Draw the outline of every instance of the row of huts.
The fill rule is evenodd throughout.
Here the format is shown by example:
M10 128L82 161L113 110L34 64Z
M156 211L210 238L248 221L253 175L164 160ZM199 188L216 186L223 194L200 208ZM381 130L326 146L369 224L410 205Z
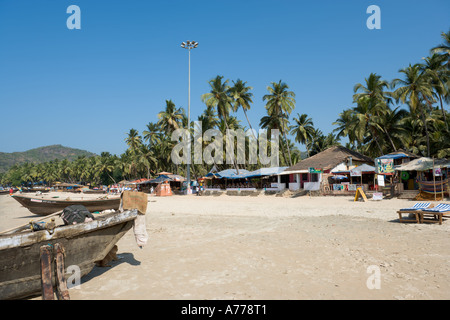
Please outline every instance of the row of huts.
M218 172L210 172L205 178L205 185L208 190L235 190L258 189L268 191L281 191L285 190L296 191L318 191L322 194L336 195L355 194L356 188L361 188L367 193L381 193L392 196L397 195L405 195L405 197L416 197L420 191L424 197L428 194L448 194L448 169L450 165L450 161L443 159L435 160L427 158L422 158L405 151L398 151L373 159L342 146L333 146L313 156L307 158L290 167L284 167L264 168L251 172L240 170L238 175L235 169L230 169Z
M405 151L399 151L384 155L374 159L342 146L333 146L324 151L305 159L290 167L279 167L263 168L253 171L230 169L219 171L215 167L205 176L190 183L194 192L203 190L215 192L231 191L235 192L248 191L282 192L288 190L295 192L301 191L318 192L324 195L352 195L359 187L366 193L383 193L383 195L403 195L407 197L415 197L421 192L424 197L428 194L439 194L443 197L448 191L448 169L450 165L450 161L443 159L436 159L422 158ZM116 188L131 188L158 195L170 195L174 193L183 193L187 184L184 177L167 172L160 172L156 178L122 182L118 184Z

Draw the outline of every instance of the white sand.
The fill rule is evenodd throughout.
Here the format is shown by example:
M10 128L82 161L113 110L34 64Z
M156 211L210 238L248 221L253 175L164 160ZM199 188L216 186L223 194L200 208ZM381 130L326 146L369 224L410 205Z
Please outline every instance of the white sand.
M112 262L112 268L96 268L82 280L81 287L70 289L71 298L92 300L107 299L307 299L450 299L450 219L441 225L431 224L399 223L396 210L413 205L414 201L394 199L378 201L354 202L352 197L308 197L289 198L270 196L246 197L222 195L218 197L177 196L167 197L149 197L147 216L148 245L141 249L137 247L131 230L118 243L121 260ZM0 197L0 231L38 218L7 195ZM380 271L380 288L369 289L366 283L372 284L373 273L367 270L374 267Z

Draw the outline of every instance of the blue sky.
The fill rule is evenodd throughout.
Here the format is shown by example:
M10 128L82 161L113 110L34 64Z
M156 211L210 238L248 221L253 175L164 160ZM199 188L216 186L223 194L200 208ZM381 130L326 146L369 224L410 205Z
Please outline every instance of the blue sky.
M450 2L446 0L416 1L412 0L287 1L245 0L235 1L195 0L149 1L19 0L0 0L0 152L22 151L41 146L58 144L99 153L105 150L118 155L126 151L125 136L131 128L143 132L147 123L157 121L157 113L165 107L165 100L170 99L187 110L188 101L188 52L180 47L181 41L194 40L199 42L199 47L191 52L191 119L196 119L205 108L199 96L209 91L208 81L219 74L230 80L242 79L253 88L254 102L248 115L255 128L266 112L262 98L271 82L285 81L296 95L297 106L290 117L306 112L313 120L315 126L327 134L335 128L332 124L343 110L352 106L353 87L374 71L388 81L400 76L399 69L418 62L429 53L429 49L442 42L440 34L450 28ZM370 30L366 27L367 7L373 4L381 8L381 30ZM81 8L81 30L69 30L65 22L70 15L66 11L71 4ZM236 115L247 125L241 110Z

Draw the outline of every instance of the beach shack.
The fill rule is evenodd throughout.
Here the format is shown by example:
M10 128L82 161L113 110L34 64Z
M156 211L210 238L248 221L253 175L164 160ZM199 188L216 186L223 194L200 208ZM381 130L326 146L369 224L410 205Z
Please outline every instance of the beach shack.
M420 157L416 155L403 150L398 151L394 152L375 158L375 163L377 178L377 184L379 189L388 188L388 185L392 185L396 184L396 191L401 192L404 190L413 190L417 189L417 185L414 183L416 176L415 172L398 172L394 169Z
M278 174L278 182L280 190L288 188L293 191L300 190L316 191L321 190L326 194L328 193L332 194L336 192L345 191L354 191L346 188L350 181L350 170L362 165L369 165L373 164L373 159L360 153L341 146L333 146L325 150L301 161ZM288 183L282 181L283 177L288 180Z
M72 192L76 193L77 192L81 192L81 188L86 187L80 184L70 183L58 183L53 186L53 187L56 191L63 192Z
M267 168L262 168L255 170L243 175L245 179L249 180L251 185L258 189L262 189L265 191L278 190L278 174L279 174L289 167L271 167Z
M178 192L181 190L182 184L186 179L180 175L175 174L168 172L159 172L156 178L150 179L139 179L132 182L136 187L140 191L147 193L151 193L152 189L154 191L158 188L161 183L168 183L170 188L170 194L173 191Z
M227 169L217 172L211 170L205 177L207 181L206 189L215 189L213 190L230 189L239 188L241 185L243 188L246 181L244 175L249 173L249 171L244 169L239 169L239 172L236 171L236 169Z
M285 170L288 167L271 167L267 168L261 168L253 171L249 171L244 169L240 169L238 174L235 169L228 169L217 172L209 172L204 178L206 190L217 191L223 190L230 191L241 191L272 190L277 190L277 174Z
M450 197L449 182L449 174L450 160L444 159L437 159L422 157L394 167L396 172L400 173L400 176L406 176L405 173L410 177L414 177L414 188L419 191L415 199L422 200L434 200L443 199L446 195Z

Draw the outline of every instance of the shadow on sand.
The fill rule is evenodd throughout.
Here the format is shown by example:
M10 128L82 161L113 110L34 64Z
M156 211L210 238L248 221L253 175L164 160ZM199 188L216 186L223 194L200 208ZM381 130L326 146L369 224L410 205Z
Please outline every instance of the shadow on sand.
M90 273L85 276L81 278L81 284L85 283L94 278L100 276L106 272L119 265L125 263L127 263L134 266L137 266L141 264L141 262L135 259L133 254L131 253L121 253L117 255L119 260L111 261L107 267L102 267L94 266Z

